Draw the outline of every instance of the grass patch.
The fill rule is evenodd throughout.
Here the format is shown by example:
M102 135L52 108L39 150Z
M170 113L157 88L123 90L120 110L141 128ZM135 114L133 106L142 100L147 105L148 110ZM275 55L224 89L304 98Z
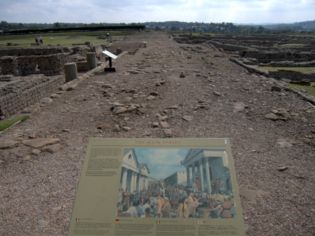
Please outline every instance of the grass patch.
M296 84L289 84L289 86L290 88L301 89L305 90L307 93L313 96L315 96L315 87L313 86L300 85Z
M300 72L306 74L310 74L315 73L315 67L287 67L265 66L258 66L257 69L263 71L263 72L267 72L271 71L272 72L280 70L284 70Z
M6 35L0 36L0 45L5 47L7 43L18 44L17 47L30 47L31 43L35 43L35 37L41 35L43 39L45 45L53 45L72 46L72 44L82 44L86 42L90 42L95 45L105 44L109 43L104 39L99 39L98 36L104 36L108 32L109 32L111 36L121 36L133 33L129 31L87 31L89 32L64 32L54 33L38 34L16 35Z
M0 131L2 131L6 129L19 122L22 122L28 119L30 117L26 115L22 115L24 116L20 116L5 120L1 121L0 122Z

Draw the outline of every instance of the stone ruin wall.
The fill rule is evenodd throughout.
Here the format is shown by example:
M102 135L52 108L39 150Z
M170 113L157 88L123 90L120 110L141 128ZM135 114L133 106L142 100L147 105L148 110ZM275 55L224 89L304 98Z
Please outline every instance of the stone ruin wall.
M15 48L9 49L5 48L0 50L0 75L4 75L25 76L33 74L43 74L49 76L63 74L64 64L70 62L76 62L78 67L78 72L85 72L89 70L88 65L83 63L86 62L86 53L92 51L96 51L97 47L76 46L71 48L61 47L30 48ZM101 46L97 53L101 55L102 49ZM103 58L99 58L100 60Z
M63 71L63 65L67 62L67 58L68 54L64 53L57 53L59 54L42 55L20 56L4 56L0 58L0 73L4 75L11 74L17 76L24 76L34 74L43 74L48 76L61 74Z
M26 107L38 102L44 97L48 96L55 91L56 91L59 86L63 84L65 80L63 75L63 70L64 64L70 60L70 49L61 47L48 47L46 48L10 48L0 49L0 74L4 78L2 82L0 79L0 113L7 117L20 112Z
M65 80L63 73L64 69L64 64L70 62L76 62L78 66L78 72L85 72L90 69L85 56L92 48L86 47L75 47L71 48L55 47L37 48L9 48L0 49L0 114L6 117L19 113L25 108L38 102L43 98L48 96L57 90L59 86L63 84ZM101 53L102 49L101 47L98 52Z
M254 51L241 51L239 54L241 57L254 58L258 60L258 62L263 63L267 63L273 61L293 61L298 62L311 61L315 60L315 51L307 52L286 52L266 51L258 51L252 50Z
M7 117L15 114L21 112L25 108L40 101L40 99L48 96L55 91L58 87L64 83L64 79L63 76L52 76L48 77L41 75L32 76L20 78L16 78L9 82L5 82L2 86L0 82L0 113Z
M4 48L0 49L0 57L5 56L22 56L41 55L45 55L63 53L70 53L70 49L65 47L44 47L42 48L36 47L32 48Z

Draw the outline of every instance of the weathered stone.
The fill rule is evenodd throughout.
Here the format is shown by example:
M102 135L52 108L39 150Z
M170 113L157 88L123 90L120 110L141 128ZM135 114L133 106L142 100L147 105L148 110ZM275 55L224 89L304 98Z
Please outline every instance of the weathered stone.
M152 100L156 99L156 96L149 95L146 99L148 100Z
M32 155L27 155L21 159L23 159L23 161L30 161L32 157L30 156Z
M109 91L103 91L103 97L112 97L113 94L108 92Z
M156 115L159 121L164 121L169 118L167 117L169 116L164 115L164 116L158 113Z
M276 114L272 113L269 113L265 115L265 118L268 119L275 121L278 120L278 116Z
M102 84L101 87L105 89L111 89L114 87L112 85L108 84Z
M156 92L152 92L148 95L154 96L158 96L159 94Z
M131 128L127 126L123 126L122 129L122 130L127 131L131 130Z
M155 86L160 86L165 84L165 80L162 80L157 82L156 81Z
M61 145L59 144L52 144L54 145L50 145L42 148L42 151L44 151L48 152L52 154L57 152L61 149Z
M173 135L172 130L170 129L163 129L164 135L167 137L172 137Z
M146 130L143 135L146 136L151 136L152 133L150 131Z
M285 121L289 119L290 118L290 114L289 113L286 109L282 108L278 108L280 109L273 109L272 112L274 114L277 116L277 120L283 120Z
M36 134L34 133L32 133L28 135L28 138L33 139L37 138L36 137Z
M153 128L155 128L159 127L159 123L157 122L153 122L152 125Z
M272 86L271 89L271 91L280 92L282 91L281 87L277 86Z
M135 70L129 70L128 72L131 74L139 74L139 71Z
M138 109L139 107L139 105L137 104L131 104L127 106L121 106L119 103L119 106L115 106L115 105L111 107L111 111L115 114L119 114L127 112L130 112Z
M166 129L170 127L169 123L165 121L160 121L160 124L162 128Z
M87 63L89 67L90 70L93 69L97 66L96 53L94 52L88 52L86 55Z
M47 97L40 100L42 101L39 101L43 104L48 104L53 102L54 101L50 98Z
M60 97L60 95L55 93L53 94L52 95L51 93L50 98L56 98Z
M247 106L242 102L236 102L235 104L234 102L234 107L233 112L235 113L244 111Z
M179 108L179 106L178 105L174 105L167 108L170 109L174 109L174 110Z
M31 152L31 154L35 155L39 155L41 152L41 150L37 149L33 149Z
M13 140L4 140L0 141L0 149L8 149L16 147L18 144L18 142Z
M39 220L38 221L38 225L40 228L44 228L50 223L46 220L41 219Z
M193 116L185 115L181 118L183 118L183 120L188 121L188 122L193 120Z
M66 63L64 66L65 78L66 82L68 82L78 78L77 71L77 67L76 63Z
M23 144L27 146L29 146L35 148L40 148L45 146L54 144L60 142L60 139L56 138L35 138L37 139L26 140L22 141Z
M96 128L100 130L104 130L112 128L112 125L108 124L109 123L106 123L102 124L97 125L97 127Z
M281 166L276 169L281 172L286 170L289 168L286 166Z
M277 139L277 144L282 148L289 148L293 146L293 142L290 140L282 138L278 138L280 139Z
M115 124L113 131L116 132L120 132L121 130L121 128L119 124Z

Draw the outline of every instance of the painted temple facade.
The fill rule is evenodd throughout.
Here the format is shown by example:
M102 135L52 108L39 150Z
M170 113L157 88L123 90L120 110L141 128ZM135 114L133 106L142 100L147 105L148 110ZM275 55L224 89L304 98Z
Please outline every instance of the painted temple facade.
M228 158L227 153L223 150L192 149L188 153L184 160L182 161L182 165L186 168L187 178L187 186L192 188L196 192L206 192L210 194L232 194L232 187L230 175L228 167Z
M143 190L147 190L148 189L149 179L149 169L147 165L146 164L142 164L138 162L136 154L133 149L131 149L126 152L123 158L122 164L121 179L121 188L125 191L127 191L131 193L135 192L139 192Z

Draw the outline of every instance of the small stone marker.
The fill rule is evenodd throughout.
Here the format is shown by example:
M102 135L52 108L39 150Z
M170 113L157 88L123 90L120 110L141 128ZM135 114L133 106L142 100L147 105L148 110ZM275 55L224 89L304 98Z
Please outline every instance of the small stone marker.
M68 82L78 78L77 73L77 68L76 63L66 63L64 66L65 77L65 81Z
M96 53L94 52L88 52L86 56L87 62L90 70L96 68L97 64L96 59Z

